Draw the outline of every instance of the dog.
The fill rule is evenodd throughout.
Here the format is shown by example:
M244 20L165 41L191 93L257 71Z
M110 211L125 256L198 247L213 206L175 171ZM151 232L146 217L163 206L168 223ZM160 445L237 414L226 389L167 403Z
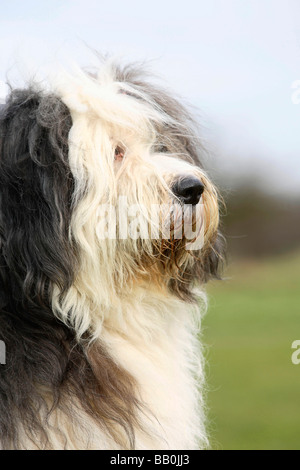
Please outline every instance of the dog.
M0 339L5 348L5 363L0 364L0 448L5 449L30 449L177 450L204 449L209 446L205 418L203 357L198 339L201 316L206 307L205 282L219 276L224 248L219 228L219 193L201 166L202 145L194 119L179 99L149 79L148 74L138 65L123 66L106 59L96 71L78 69L60 73L57 79L44 87L32 84L20 89L11 89L0 112Z

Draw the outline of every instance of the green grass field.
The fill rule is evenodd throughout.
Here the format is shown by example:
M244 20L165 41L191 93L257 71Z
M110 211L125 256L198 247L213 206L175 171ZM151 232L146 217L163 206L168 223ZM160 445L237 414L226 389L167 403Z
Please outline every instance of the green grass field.
M208 392L207 400L208 404L212 449L300 449L300 365L293 365L291 360L292 350L291 345L294 340L300 340L300 253L261 262L248 262L232 264L225 274L226 280L219 283L214 282L209 286L210 308L203 321L203 341L206 345Z

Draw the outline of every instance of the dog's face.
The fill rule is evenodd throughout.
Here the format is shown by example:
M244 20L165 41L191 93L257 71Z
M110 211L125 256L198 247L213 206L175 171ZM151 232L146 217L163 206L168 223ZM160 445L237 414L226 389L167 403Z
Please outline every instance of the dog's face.
M191 288L196 281L203 282L216 275L221 252L218 230L219 220L218 199L216 189L199 165L200 145L192 120L183 106L166 92L150 85L132 68L121 70L107 63L97 75L80 72L75 76L66 75L57 82L55 95L29 91L14 92L1 115L1 209L0 232L2 247L2 256L11 270L15 269L29 296L36 276L41 277L39 297L43 299L50 296L53 310L65 321L75 323L76 330L82 333L95 322L90 317L111 306L120 295L130 291L137 284L154 284L185 299L192 299ZM15 251L19 249L19 262Z

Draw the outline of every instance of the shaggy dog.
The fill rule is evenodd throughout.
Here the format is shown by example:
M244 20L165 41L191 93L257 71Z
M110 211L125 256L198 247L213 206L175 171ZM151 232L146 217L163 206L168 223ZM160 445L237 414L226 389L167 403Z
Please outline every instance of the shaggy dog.
M79 70L75 73L63 73L54 85L43 90L35 86L12 90L0 112L0 339L6 350L6 363L0 365L0 448L5 449L194 449L207 447L203 398L203 362L198 342L199 318L205 306L204 282L217 275L222 249L221 237L218 232L219 216L217 192L198 162L202 151L193 120L183 105L163 89L150 83L137 66L121 67L107 60L96 73Z

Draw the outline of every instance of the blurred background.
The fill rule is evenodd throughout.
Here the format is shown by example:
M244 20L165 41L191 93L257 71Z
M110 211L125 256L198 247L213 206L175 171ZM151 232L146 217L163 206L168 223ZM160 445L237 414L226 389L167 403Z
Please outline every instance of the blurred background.
M2 0L0 8L0 100L5 98L7 91L6 80L17 86L34 75L39 81L58 64L71 65L73 61L85 66L97 63L95 57L86 46L130 60L146 60L151 70L193 107L201 125L202 135L207 151L203 158L207 170L220 187L226 206L223 210L222 222L228 245L228 260L223 282L214 282L209 285L210 308L203 322L203 341L206 346L208 387L207 394L212 448L217 449L300 449L300 367L292 364L292 342L300 338L300 4L298 0L214 0L158 1L142 2L135 0L102 2L98 0Z

